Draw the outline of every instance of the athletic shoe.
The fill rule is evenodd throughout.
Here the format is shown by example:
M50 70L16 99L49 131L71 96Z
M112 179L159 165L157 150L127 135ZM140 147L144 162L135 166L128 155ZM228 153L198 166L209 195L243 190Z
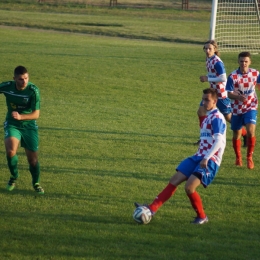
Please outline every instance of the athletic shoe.
M247 168L249 169L253 169L254 167L254 161L253 163L252 157L248 157L247 160Z
M194 146L198 146L200 143L200 138L197 142L193 143Z
M34 187L34 189L37 193L42 195L43 193L44 195L44 189L38 184L40 183L35 183L33 187Z
M205 218L201 218L197 217L194 219L195 220L190 223L194 224L203 224L208 222L208 217L206 216Z
M236 165L240 167L242 167L242 158L241 157L237 157L235 162L235 166Z
M247 135L242 136L243 138L243 147L247 147Z
M149 204L142 204L135 202L134 201L134 206L137 208L143 206L147 207L150 211L152 216L154 216L155 212L152 211L148 205Z
M10 177L10 180L9 180L7 185L6 188L8 191L12 191L15 187L15 183L16 179L12 177Z

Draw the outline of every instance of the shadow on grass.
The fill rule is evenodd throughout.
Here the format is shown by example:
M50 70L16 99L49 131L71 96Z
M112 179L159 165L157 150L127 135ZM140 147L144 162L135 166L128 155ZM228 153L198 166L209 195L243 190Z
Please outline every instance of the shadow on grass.
M94 176L96 177L99 176L105 177L130 178L142 180L148 180L163 181L168 180L170 176L166 178L163 176L152 174L145 172L129 172L123 171L103 170L98 170L88 169L90 170L85 169L65 168L46 167L42 166L42 172L47 172L57 174L69 174L80 175L84 174L89 177Z
M192 137L186 135L184 136L177 136L160 134L144 133L129 132L115 131L94 130L84 129L66 128L48 127L39 127L39 130L56 131L65 131L78 132L93 133L111 135L125 135L138 136L157 137L164 137L179 138L188 139Z
M44 197L44 195L40 195L35 192L33 188L30 189L32 190L19 189L19 185L17 185L17 186L13 191L9 191L4 188L0 188L0 193L5 194L12 196L22 195L23 196L31 196L36 198L40 198L39 199Z

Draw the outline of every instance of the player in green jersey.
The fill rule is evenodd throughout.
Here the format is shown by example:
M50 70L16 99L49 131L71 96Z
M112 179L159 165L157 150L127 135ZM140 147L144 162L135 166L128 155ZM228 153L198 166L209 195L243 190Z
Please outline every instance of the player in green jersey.
M0 84L0 93L4 95L6 99L7 111L4 127L5 140L4 140L8 165L11 175L10 179L7 185L7 190L11 191L14 189L16 181L19 175L18 172L18 159L17 152L20 142L25 151L29 165L29 170L31 174L33 187L38 194L44 194L44 189L39 185L40 177L40 166L38 160L38 127L35 120L38 119L40 114L40 96L39 89L33 83L29 82L29 75L27 69L22 66L15 67L13 81L4 82Z

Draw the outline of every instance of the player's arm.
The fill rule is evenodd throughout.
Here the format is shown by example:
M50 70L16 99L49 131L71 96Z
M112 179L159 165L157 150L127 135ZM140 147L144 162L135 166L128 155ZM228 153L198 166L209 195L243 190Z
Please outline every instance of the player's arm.
M31 104L30 111L33 111L29 113L25 113L21 114L16 111L13 111L12 113L12 117L17 120L35 120L39 118L40 114L40 96L39 89L34 85L30 83L30 85L29 87L32 92L31 99Z
M35 120L39 118L40 114L40 110L34 110L33 112L26 114L20 114L16 111L13 111L12 113L12 117L17 120L19 121L22 120Z
M260 75L259 73L257 80L256 86L258 89L259 91L260 89Z
M7 81L9 82L4 82L0 83L0 94L4 93L2 92L5 91L7 89L9 89L12 83L11 81Z
M227 80L225 68L223 63L219 61L215 64L215 68L217 72L218 76L214 76L209 74L206 76L201 76L200 79L201 82L226 82Z
M235 91L234 86L233 80L231 76L231 74L228 78L226 86L226 88L228 95L229 98L234 100L238 100L242 102L244 102L246 100L246 96L239 92L240 91Z
M204 158L201 162L200 165L202 168L206 168L207 166L208 161L221 147L225 146L226 141L225 138L224 133L226 130L226 123L221 120L221 119L216 118L212 121L212 125L214 142L212 146L208 151Z

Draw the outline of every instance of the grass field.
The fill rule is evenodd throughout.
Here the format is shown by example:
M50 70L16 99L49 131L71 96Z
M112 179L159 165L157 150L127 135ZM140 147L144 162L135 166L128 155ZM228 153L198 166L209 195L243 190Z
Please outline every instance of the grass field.
M257 144L254 157L255 169L250 171L246 167L234 168L234 156L231 144L231 130L227 130L227 146L221 168L215 181L207 189L199 188L210 222L202 226L192 226L188 223L195 216L181 184L176 194L163 206L149 225L138 225L132 220L133 201L150 202L167 183L179 161L197 151L192 142L197 140L199 132L196 112L203 90L207 85L199 82L198 77L206 72L201 44L188 44L157 40L153 41L99 36L50 30L41 30L35 25L31 29L6 26L0 27L1 60L0 73L0 82L11 79L14 67L21 64L29 68L31 81L41 89L41 116L38 121L40 137L40 148L39 152L42 174L42 185L47 193L41 197L35 195L30 184L31 180L23 150L19 149L20 180L14 192L6 192L5 186L9 176L6 164L4 147L0 145L0 163L2 170L0 177L0 192L1 206L0 237L1 259L56 259L203 259L259 260L260 232L259 215L260 211L259 192L260 149ZM44 21L39 11L0 10L3 25L3 18L17 26L18 22L39 24L56 26L53 15L46 12ZM136 35L140 24L131 23L130 16L119 15L115 17L106 15L107 23L115 23L120 18L122 24L129 24L129 33ZM221 56L229 73L237 67L236 54L225 54ZM207 36L207 31L192 31L191 42L203 42ZM184 29L179 32L180 39L185 39L193 20L182 23ZM5 99L0 97L0 116L4 122L5 110ZM154 31L155 36L162 27L170 29L168 21L158 18L162 26ZM83 19L73 14L59 15L67 20ZM260 68L259 56L253 56L253 67ZM144 15L142 21L148 27L152 20ZM200 23L204 29L208 26L206 19ZM180 19L172 17L172 21L180 24ZM170 37L174 38L168 30Z

